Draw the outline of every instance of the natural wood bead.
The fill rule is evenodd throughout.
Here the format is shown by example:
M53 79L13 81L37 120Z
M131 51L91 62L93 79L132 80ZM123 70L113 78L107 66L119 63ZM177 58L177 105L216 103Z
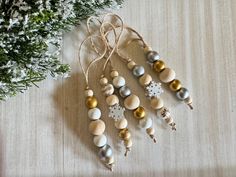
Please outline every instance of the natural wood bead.
M99 135L103 134L103 133L105 130L105 123L101 120L94 120L96 121L91 121L89 125L89 132L94 135Z
M119 100L117 96L115 95L111 95L106 98L106 103L110 106L112 106L120 102L119 101Z
M165 119L166 123L169 124L173 123L173 121L174 121L172 117L169 117Z
M160 74L159 77L162 82L167 83L168 83L174 80L176 75L174 70L173 70L169 68L165 68Z
M118 71L113 70L110 74L111 77L113 78L119 76L119 75Z
M129 110L133 110L137 108L137 106L138 108L140 104L140 100L139 97L133 94L125 98L124 103L125 108Z
M153 65L153 69L157 72L159 73L165 69L165 65L164 61L160 60L157 60Z
M90 89L87 90L86 89L84 93L86 97L92 97L93 95L93 91Z
M136 63L134 61L130 61L127 65L130 70L131 70L135 67L133 66L136 66Z
M108 157L106 160L106 164L108 164L109 165L114 163L114 156L110 156L112 157Z
M152 127L148 128L147 127L146 131L148 135L154 135L155 133L155 129Z
M107 84L109 85L104 86L102 89L103 94L106 96L112 95L114 92L114 88L112 84Z
M180 90L182 86L181 87L181 82L179 80L175 79L170 83L170 85L169 86L171 90L175 92L176 91Z
M88 97L86 100L86 103L87 107L91 109L91 108L95 108L96 107L98 103L96 98L93 96L92 97Z
M192 99L190 96L184 100L186 104L191 104L193 100Z
M146 113L145 114L145 109L144 108L140 106L140 108L139 106L136 110L135 109L133 113L135 118L138 119L143 119L144 118Z
M108 83L108 79L104 77L100 79L100 83L103 87L103 85L107 85Z
M149 85L152 80L152 78L149 74L145 74L139 78L139 82L142 86L146 86Z
M123 119L118 119L120 120L115 121L115 127L118 129L124 129L128 126L128 122L126 118L121 118Z
M152 48L148 46L147 45L144 49L144 53L146 54L151 51L152 51Z
M133 144L131 139L127 139L129 140L124 140L124 144L127 148L131 148Z
M160 98L153 97L152 99L151 97L151 107L156 110L159 109L160 109L164 106L164 102L163 102L162 98L158 97Z

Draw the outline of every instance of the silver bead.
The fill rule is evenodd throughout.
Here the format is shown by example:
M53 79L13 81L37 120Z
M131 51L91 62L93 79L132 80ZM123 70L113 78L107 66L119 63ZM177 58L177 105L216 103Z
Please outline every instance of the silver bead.
M142 76L145 72L145 70L143 66L136 65L133 69L133 75L137 77L138 77Z
M110 145L106 144L106 145L100 148L98 154L100 159L103 160L107 158L107 157L111 157L113 153L111 148Z
M181 88L176 94L176 96L179 98L177 99L184 100L190 96L188 95L190 95L188 90L185 88Z
M153 63L158 60L160 59L160 58L159 54L155 51L151 51L147 53L147 58L148 62Z
M128 88L130 87L124 86L120 88L119 91L120 96L124 98L130 95L131 94L131 90Z

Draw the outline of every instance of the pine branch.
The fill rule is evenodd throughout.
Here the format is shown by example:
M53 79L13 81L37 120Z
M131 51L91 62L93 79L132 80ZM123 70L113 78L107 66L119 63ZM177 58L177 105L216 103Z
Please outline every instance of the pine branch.
M8 98L26 90L30 87L45 79L49 74L53 77L62 76L66 76L70 69L68 65L60 63L58 56L59 55L63 32L70 30L72 26L76 25L82 20L91 15L96 14L97 10L116 7L122 5L122 0L42 0L7 0L0 1L0 86L0 100L4 100ZM53 52L48 51L49 45L53 45L58 49Z

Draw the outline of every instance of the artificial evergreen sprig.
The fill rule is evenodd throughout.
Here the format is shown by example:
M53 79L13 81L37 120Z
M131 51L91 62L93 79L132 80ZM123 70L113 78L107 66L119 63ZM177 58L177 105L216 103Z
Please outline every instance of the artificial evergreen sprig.
M0 0L0 100L4 100L9 97L16 95L18 92L22 92L38 82L45 79L49 75L54 77L61 76L67 76L69 69L68 65L60 63L58 56L60 52L63 31L64 32L71 29L71 27L79 23L79 21L84 19L91 15L95 14L99 9L112 8L116 8L120 6L123 0L33 0ZM54 49L49 50L49 47Z

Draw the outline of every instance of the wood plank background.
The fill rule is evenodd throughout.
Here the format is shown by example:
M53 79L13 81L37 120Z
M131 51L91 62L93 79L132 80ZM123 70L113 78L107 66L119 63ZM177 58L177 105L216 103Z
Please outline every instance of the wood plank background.
M90 75L92 86L98 96L100 107L104 111L103 118L107 125L106 133L113 148L116 160L116 166L113 172L108 171L98 160L92 139L88 132L88 125L87 112L84 105L83 89L84 79L78 66L77 55L77 45L81 42L80 37L84 30L83 26L65 36L62 58L63 62L71 63L72 69L71 78L64 80L60 79L56 81L49 79L39 84L40 88L32 88L25 93L0 103L0 177L34 177L111 176L118 177L122 176L137 177L149 176L182 177L236 177L236 56L236 0L127 0L122 9L116 12L121 15L125 22L139 31L153 48L159 52L169 66L175 69L178 77L191 92L194 99L194 111L189 111L186 106L178 102L167 90L164 95L167 104L171 109L177 124L177 133L163 127L157 119L154 124L157 131L158 144L154 144L141 132L136 127L137 123L130 118L130 126L132 131L134 144L132 151L126 159L123 155L123 147L119 145L116 131L111 120L107 118L107 109L97 81L99 76L94 72ZM121 61L114 59L119 72L126 76L130 87L140 96L144 105L148 108L147 102L143 94L142 90ZM137 45L126 50L128 54L147 69L157 79L154 74L146 64L142 52ZM149 116L154 117L154 113L150 110ZM99 64L93 71L99 71ZM129 113L126 117L131 117Z

